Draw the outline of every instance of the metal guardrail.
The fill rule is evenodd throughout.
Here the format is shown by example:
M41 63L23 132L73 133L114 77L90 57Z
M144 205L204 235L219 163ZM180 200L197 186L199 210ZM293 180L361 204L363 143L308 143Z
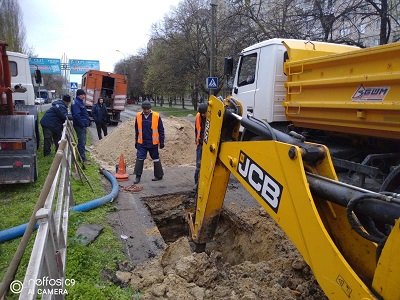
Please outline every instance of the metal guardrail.
M66 256L67 244L69 211L71 207L73 198L70 183L71 168L75 165L75 170L79 176L81 181L86 181L93 192L91 184L78 163L83 161L76 148L77 143L74 133L72 121L66 120L57 152L55 156L29 221L24 229L24 233L0 285L0 300L4 300L9 289L13 294L20 294L20 300L43 298L41 299L63 299L67 292L66 287L74 285L75 279L65 279ZM14 280L19 265L27 247L28 243L35 228L38 229L23 283L18 280ZM115 195L114 184L113 189Z
M38 226L38 230L22 287L19 299L37 299L38 295L45 299L64 299L64 291L68 225L69 210L72 203L72 193L70 185L71 163L73 152L70 141L72 137L70 136L71 132L67 127L71 125L69 121L66 121L57 153L53 162L57 164L50 171L43 186L51 185L44 204L36 213L36 218ZM51 280L43 280L46 278L51 278Z

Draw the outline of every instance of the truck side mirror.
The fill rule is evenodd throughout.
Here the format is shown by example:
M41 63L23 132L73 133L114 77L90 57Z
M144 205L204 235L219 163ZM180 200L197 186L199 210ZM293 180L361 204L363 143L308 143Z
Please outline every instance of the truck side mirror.
M34 73L35 81L37 84L41 84L42 82L42 76L40 70L36 69Z
M224 75L229 76L231 76L233 72L233 58L231 57L225 57L224 60Z

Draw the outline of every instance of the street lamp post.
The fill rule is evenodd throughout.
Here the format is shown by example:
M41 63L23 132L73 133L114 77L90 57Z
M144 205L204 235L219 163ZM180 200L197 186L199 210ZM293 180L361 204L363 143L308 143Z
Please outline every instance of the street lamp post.
M126 65L127 59L125 53L119 50L116 50L116 52L118 52L123 55L124 60L123 63L123 71L125 76L127 76L127 72Z

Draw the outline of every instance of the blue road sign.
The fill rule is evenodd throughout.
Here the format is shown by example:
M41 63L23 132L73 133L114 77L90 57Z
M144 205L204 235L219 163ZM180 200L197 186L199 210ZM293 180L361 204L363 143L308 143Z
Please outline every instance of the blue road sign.
M70 82L70 88L73 89L78 89L78 83L76 82Z
M48 58L29 57L29 61L31 73L33 73L38 69L40 70L42 74L55 74L60 75L61 73L61 64L60 59Z
M90 70L100 70L100 62L97 60L83 60L71 59L69 60L70 70L70 74L83 74Z
M217 89L218 87L218 77L207 77L207 88L210 89Z

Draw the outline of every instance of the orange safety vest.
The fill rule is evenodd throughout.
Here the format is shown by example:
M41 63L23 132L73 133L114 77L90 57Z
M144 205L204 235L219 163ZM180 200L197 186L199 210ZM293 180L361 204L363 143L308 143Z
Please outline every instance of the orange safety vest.
M197 146L199 143L199 141L201 137L201 115L202 114L198 113L196 115L196 120L195 124L196 128L196 139L195 141Z
M153 145L155 145L159 144L159 134L158 130L159 114L156 112L152 112L152 122L151 126L152 130L152 141ZM143 113L139 112L136 115L136 119L138 130L138 138L137 142L140 144L143 144L143 129L142 118L142 114Z

